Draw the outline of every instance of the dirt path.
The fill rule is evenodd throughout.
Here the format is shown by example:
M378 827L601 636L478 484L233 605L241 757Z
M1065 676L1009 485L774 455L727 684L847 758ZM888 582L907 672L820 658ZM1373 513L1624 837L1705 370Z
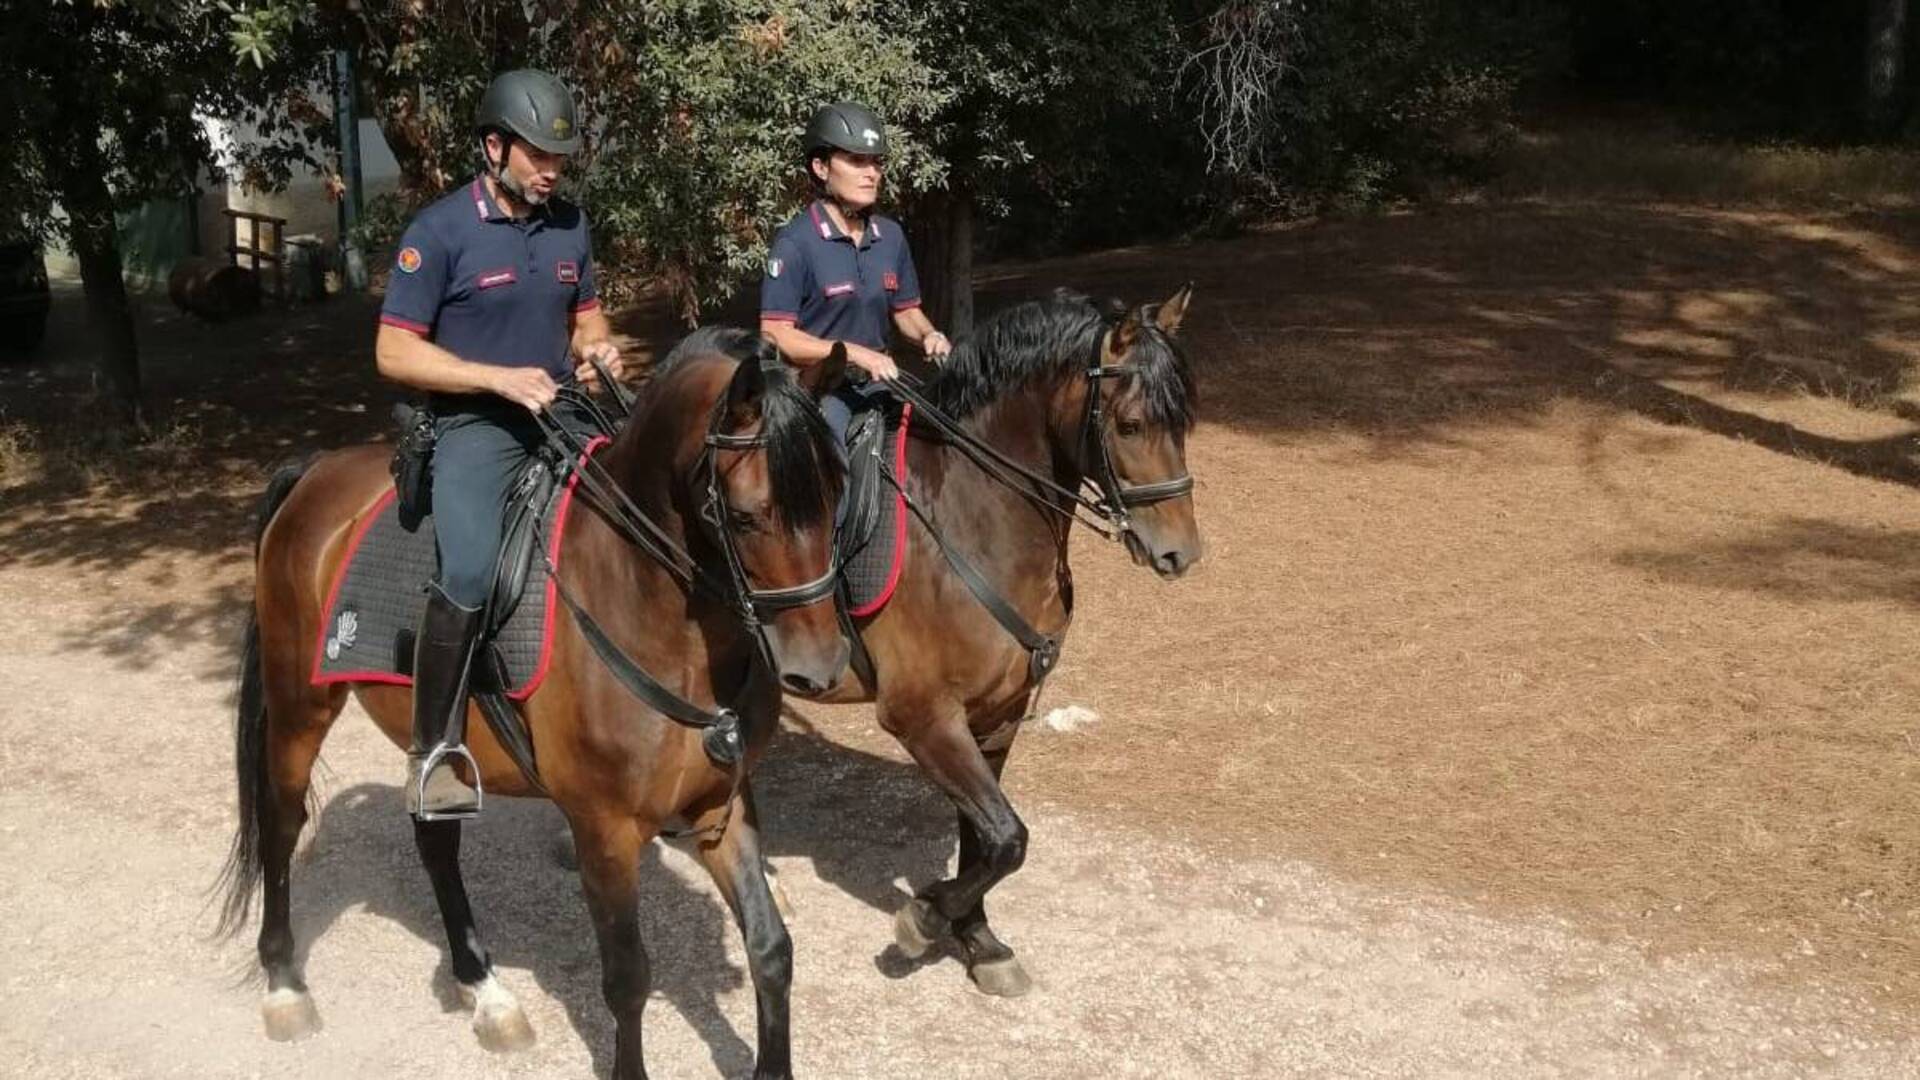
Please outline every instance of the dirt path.
M829 745L825 733L865 743L857 713L814 710L819 727L782 736L763 781L775 862L797 907L796 1061L806 1076L973 1077L1444 1075L1909 1075L1920 1063L1920 1043L1879 1034L1869 1006L1834 992L1764 989L1728 964L1653 962L1627 947L1599 944L1554 921L1486 919L1453 902L1343 883L1301 864L1224 857L1092 822L1016 785L1037 837L1029 864L996 901L1001 927L1023 951L1040 985L1015 1003L977 995L952 961L921 969L890 950L888 911L942 864L946 812L899 758ZM574 879L551 858L557 818L542 804L498 804L469 835L468 873L505 982L522 1000L542 1040L531 1052L496 1058L477 1048L452 1000L437 920L398 805L396 753L351 709L329 745L325 811L297 876L296 925L311 949L307 970L328 1028L316 1039L287 1047L260 1034L256 990L235 980L251 959L248 943L208 944L202 894L224 853L230 814L225 654L211 642L192 642L76 679L61 641L75 611L113 605L110 577L49 589L39 574L0 572L0 680L13 698L0 723L0 862L9 868L0 914L0 1073L25 1077L580 1076L604 1062L612 1031L599 1001L597 961ZM646 932L657 966L648 1048L657 1076L744 1075L750 1066L751 1000L739 944L712 888L684 854L656 848L645 888ZM1098 746L1100 726L1035 737Z
M1903 216L1618 206L1451 209L995 270L985 306L1069 281L1142 301L1199 280L1188 343L1201 367L1205 420L1190 449L1210 558L1190 580L1163 587L1084 537L1074 555L1082 603L1048 706L1085 705L1102 718L1074 732L1023 735L1009 781L1035 836L1030 860L993 907L1040 986L1018 1003L980 998L952 962L918 970L887 950L890 911L943 866L948 811L859 713L809 709L777 746L762 782L774 860L798 907L797 1062L809 1076L1908 1075L1920 1072L1920 734L1912 721L1920 694L1920 467L1908 370L1920 337L1920 232ZM584 1075L611 1041L578 888L550 856L557 821L544 806L507 806L474 831L467 860L484 930L543 1039L530 1054L494 1059L473 1046L442 967L439 927L397 803L398 756L350 713L328 748L327 810L298 874L296 915L326 1033L291 1048L261 1038L246 944L207 944L202 899L231 831L230 652L247 583L246 520L270 461L379 433L389 395L371 379L364 302L205 329L151 309L144 324L163 438L104 460L88 447L22 479L0 473L0 891L0 1073L34 1076ZM648 1024L657 1076L741 1075L752 1029L741 951L713 893L686 858L665 851L648 879L647 927L661 995ZM73 358L0 373L0 467L19 417L59 416L81 378Z

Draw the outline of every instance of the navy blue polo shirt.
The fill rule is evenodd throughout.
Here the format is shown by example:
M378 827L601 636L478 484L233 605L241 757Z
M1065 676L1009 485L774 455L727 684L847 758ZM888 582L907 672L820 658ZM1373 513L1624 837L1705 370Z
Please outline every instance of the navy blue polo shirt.
M379 321L420 334L463 360L505 366L543 367L558 380L570 371L570 316L598 308L586 216L570 203L552 199L524 219L514 219L496 204L479 178L419 211L403 235Z
M779 231L770 250L762 285L760 317L767 321L791 321L808 334L826 340L845 341L884 351L888 348L892 313L921 305L920 287L903 230L892 218L870 215L859 243L837 227L823 205L817 200L798 213Z

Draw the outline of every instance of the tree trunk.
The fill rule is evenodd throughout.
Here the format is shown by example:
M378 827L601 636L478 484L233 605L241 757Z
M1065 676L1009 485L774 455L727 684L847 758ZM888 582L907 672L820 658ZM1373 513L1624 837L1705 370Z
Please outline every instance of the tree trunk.
M1905 89L1904 59L1907 31L1907 0L1869 0L1865 64L1865 117L1869 133L1878 136L1891 133L1899 122Z
M971 190L958 187L928 193L918 201L911 229L916 268L919 272L924 308L935 327L955 338L971 332L975 310L972 283L974 199Z
M82 95L58 95L53 127L41 133L40 149L58 197L69 218L69 242L80 267L88 318L97 350L93 387L95 394L111 407L111 421L124 429L144 427L137 343L123 275L124 271L112 194L108 187L97 141L102 126L92 100Z
M125 286L115 218L110 209L75 210L90 193L73 190L89 186L98 189L97 195L104 201L104 186L95 174L69 176L61 197L71 216L71 245L79 263L89 322L96 336L97 360L93 391L111 405L114 418L123 426L137 428L144 426L137 347L131 311Z

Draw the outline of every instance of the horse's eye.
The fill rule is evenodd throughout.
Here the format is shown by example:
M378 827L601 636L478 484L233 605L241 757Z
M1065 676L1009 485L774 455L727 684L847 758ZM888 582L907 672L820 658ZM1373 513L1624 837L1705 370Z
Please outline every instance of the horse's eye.
M750 532L757 528L758 521L754 515L748 512L736 509L730 509L728 513L728 522L731 529L736 532Z
M1116 430L1122 437L1131 437L1139 435L1143 429L1141 421L1130 419L1118 419L1116 423Z

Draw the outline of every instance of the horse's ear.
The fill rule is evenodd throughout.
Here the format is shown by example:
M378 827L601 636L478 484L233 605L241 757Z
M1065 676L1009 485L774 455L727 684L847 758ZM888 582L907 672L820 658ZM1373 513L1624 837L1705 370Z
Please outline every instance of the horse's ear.
M847 366L847 349L844 341L836 341L824 360L803 370L802 380L817 401L831 393L843 383Z
M1153 317L1156 324L1161 331L1170 336L1175 334L1183 322L1192 297L1193 287L1192 282L1186 282L1172 298L1157 307L1154 311Z
M762 400L767 387L765 351L773 349L771 343L763 339L757 356L738 363L728 390L728 406L730 427L736 430L758 420L761 414ZM774 350L774 362L778 363L778 353Z
M1129 351L1138 339L1144 321L1152 316L1145 306L1128 312L1109 333L1103 351L1102 366L1112 366L1123 362Z

